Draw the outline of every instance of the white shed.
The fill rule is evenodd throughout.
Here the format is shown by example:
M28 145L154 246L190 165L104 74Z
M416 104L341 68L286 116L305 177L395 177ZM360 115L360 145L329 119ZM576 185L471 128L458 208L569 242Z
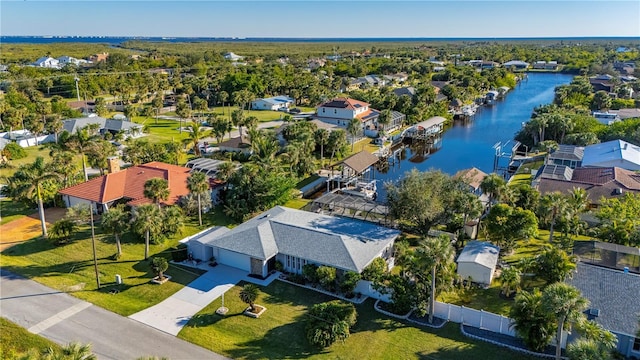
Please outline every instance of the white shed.
M457 272L460 277L464 279L471 278L473 282L483 284L490 285L493 278L499 255L499 247L488 242L474 241L469 241L457 259Z

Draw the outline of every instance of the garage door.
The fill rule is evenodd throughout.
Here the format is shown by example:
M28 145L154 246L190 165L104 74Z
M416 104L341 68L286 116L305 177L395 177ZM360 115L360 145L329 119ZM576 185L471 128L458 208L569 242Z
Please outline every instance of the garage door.
M222 249L219 249L218 257L217 261L218 263L230 266L250 272L250 257L246 255L226 250Z

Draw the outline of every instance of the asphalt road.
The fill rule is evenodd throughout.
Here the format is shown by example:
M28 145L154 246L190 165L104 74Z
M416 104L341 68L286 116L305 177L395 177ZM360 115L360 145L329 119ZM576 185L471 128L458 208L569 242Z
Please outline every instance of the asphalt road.
M172 360L181 359L227 359L219 355L133 320L116 314L66 294L21 277L0 268L0 315L5 318L29 330L62 345L72 342L91 343L93 352L101 359L133 359L152 356L164 357Z

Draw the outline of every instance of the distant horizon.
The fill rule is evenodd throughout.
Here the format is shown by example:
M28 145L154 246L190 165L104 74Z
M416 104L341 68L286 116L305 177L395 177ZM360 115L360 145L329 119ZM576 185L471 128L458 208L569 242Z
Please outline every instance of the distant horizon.
M287 1L227 1L223 0L119 1L72 1L64 0L28 1L2 0L2 12L0 16L0 35L15 36L183 38L326 39L459 39L583 38L610 37L640 37L640 1L632 0L561 0L557 1L537 0L452 0L374 1L370 0L318 1L309 0ZM603 14L615 14L615 19L608 18L603 23Z

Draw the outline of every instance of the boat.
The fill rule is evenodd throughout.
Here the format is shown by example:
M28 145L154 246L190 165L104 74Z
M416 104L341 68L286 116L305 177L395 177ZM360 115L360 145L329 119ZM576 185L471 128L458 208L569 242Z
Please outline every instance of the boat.
M376 180L372 180L371 182L357 182L354 187L350 187L339 189L342 193L354 196L365 198L367 200L375 200L377 196Z

